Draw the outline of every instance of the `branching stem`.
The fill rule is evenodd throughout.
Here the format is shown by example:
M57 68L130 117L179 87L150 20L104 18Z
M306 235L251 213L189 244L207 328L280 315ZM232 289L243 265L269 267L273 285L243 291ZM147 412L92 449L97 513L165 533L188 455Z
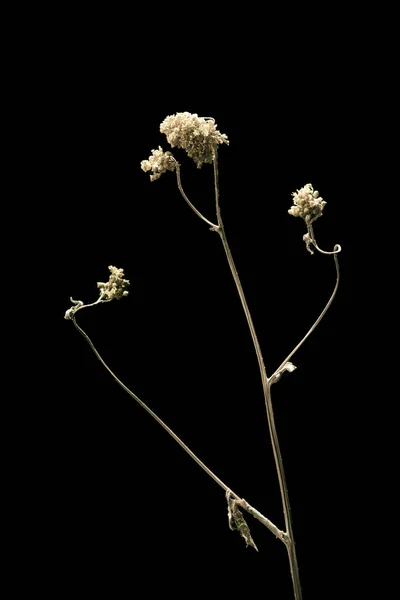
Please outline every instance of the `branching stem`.
M217 230L218 230L218 225L216 225L204 217L194 206L190 201L184 191L182 187L181 179L180 174L180 166L178 162L176 162L176 168L177 182L179 190L184 199L190 207L195 213L198 216L204 221L211 226L212 229Z
M302 600L302 594L291 517L289 498L282 457L274 417L271 395L271 384L278 380L285 366L290 359L315 329L332 303L338 288L340 276L337 254L342 250L338 244L329 252L320 249L315 239L312 222L307 223L308 234L304 236L309 252L312 244L321 254L334 256L336 271L336 282L332 295L318 318L307 333L269 379L267 375L260 346L250 312L226 236L222 219L219 201L218 163L217 146L215 146L213 154L214 182L217 224L210 221L201 214L188 198L183 189L180 174L180 164L175 161L178 188L183 198L197 216L210 226L211 230L219 234L247 321L257 357L261 378L269 430L280 490L285 524L285 531L281 531L268 519L236 494L204 464L164 422L135 394L114 374L102 358L89 337L76 322L76 314L80 309L95 305L110 299L103 299L102 293L97 301L91 304L85 305L80 301L71 300L75 305L66 312L65 318L72 320L77 329L85 339L99 360L115 380L141 407L145 409L186 452L226 493L227 498L233 497L236 503L266 526L273 534L285 544L288 554L295 600Z
M277 373L281 370L311 334L313 332L324 316L332 303L337 291L339 284L340 277L339 266L337 255L341 250L339 245L335 246L334 252L324 252L319 249L315 242L313 237L312 242L317 249L325 254L332 254L334 258L336 270L336 283L332 294L325 307L315 322L307 333L302 339L271 376L270 381L275 377Z
M305 237L308 249L311 243L320 253L334 256L337 277L333 292L328 302L318 318L308 332L269 379L267 376L262 354L251 315L231 252L227 240L221 215L219 200L218 165L217 149L215 148L213 161L214 171L214 180L216 211L218 225L213 224L204 217L191 203L183 190L180 178L179 164L176 169L179 189L183 197L192 209L201 219L209 224L220 236L228 262L242 305L249 327L259 365L270 434L282 501L286 531L280 537L287 547L295 600L302 600L302 594L292 526L289 498L281 452L275 424L271 395L271 384L275 381L278 374L318 325L332 303L338 288L340 276L337 255L341 250L340 245L335 245L334 250L329 252L320 249L316 242L311 222L307 225L308 233ZM243 500L240 505L262 522L272 531L268 521L264 521L265 517L260 517L256 510L251 507Z
M287 545L286 535L275 526L272 522L235 493L202 462L178 436L134 393L118 378L105 362L89 337L83 329L77 323L74 314L70 318L73 322L75 327L87 342L98 359L115 380L124 390L127 393L158 422L164 429L185 451L189 455L216 483L237 500L239 505L250 514L256 518L261 522L279 539ZM98 301L90 305L84 305L79 308L82 308L98 304Z

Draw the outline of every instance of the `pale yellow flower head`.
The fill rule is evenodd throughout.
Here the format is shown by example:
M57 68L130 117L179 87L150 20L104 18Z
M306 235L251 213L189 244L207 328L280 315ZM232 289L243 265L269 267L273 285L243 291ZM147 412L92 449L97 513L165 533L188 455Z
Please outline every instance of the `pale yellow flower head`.
M166 135L168 143L173 147L181 148L185 150L189 157L193 159L199 169L205 163L212 163L216 147L220 144L229 144L227 136L218 132L214 119L208 119L188 112L184 112L169 116L160 124L160 131Z
M293 193L292 193L294 204L288 211L290 215L301 217L309 224L321 216L324 207L327 203L319 196L319 192L314 190L312 184L307 184L302 188Z
M142 170L146 172L151 171L150 180L154 181L160 178L160 176L168 170L172 171L176 169L177 164L171 152L164 152L161 146L156 150L151 150L152 154L148 160L142 160L141 165Z
M125 288L130 285L129 280L123 279L124 273L124 269L119 269L114 266L109 266L110 274L109 281L105 283L101 282L97 282L97 286L100 290L100 296L103 301L108 301L114 299L119 299L128 295L128 292Z

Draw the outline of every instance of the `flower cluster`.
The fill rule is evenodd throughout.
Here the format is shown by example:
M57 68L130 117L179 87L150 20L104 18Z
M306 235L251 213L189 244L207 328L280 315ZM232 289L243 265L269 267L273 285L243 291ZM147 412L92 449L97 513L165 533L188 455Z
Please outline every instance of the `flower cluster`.
M115 299L119 299L128 295L128 291L124 290L130 284L129 280L123 279L124 273L124 269L119 269L113 266L108 266L111 273L108 283L97 282L97 286L100 290L100 299L103 301L109 301Z
M214 151L218 144L224 143L229 144L228 138L225 134L221 134L216 128L214 119L199 118L197 114L192 114L188 112L182 112L168 117L160 124L160 131L165 134L169 143L173 147L183 148L187 153L189 157L193 159L199 169L205 163L213 163Z
M152 150L152 155L146 160L141 161L141 166L142 170L146 172L151 171L154 173L150 175L150 180L154 181L160 178L160 176L168 170L171 171L175 170L177 163L174 158L171 152L164 152L161 146L156 150Z
M294 205L288 210L289 214L303 218L307 224L311 224L315 220L321 216L324 207L327 203L319 196L319 192L314 190L312 184L306 184L303 188L292 193L294 200Z

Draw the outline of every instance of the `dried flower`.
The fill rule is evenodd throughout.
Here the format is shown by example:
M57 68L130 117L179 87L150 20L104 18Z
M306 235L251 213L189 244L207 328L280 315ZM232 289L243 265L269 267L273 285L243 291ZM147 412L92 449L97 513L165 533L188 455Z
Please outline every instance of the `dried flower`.
M289 214L303 218L307 224L311 224L315 220L321 216L324 207L327 203L319 196L319 192L314 190L312 184L307 184L302 188L291 194L294 199L294 205L288 210Z
M102 301L109 301L113 299L119 299L128 295L128 291L124 289L130 284L129 280L123 279L124 273L124 269L119 269L113 266L108 266L111 273L108 283L98 282L97 287L101 290L100 297Z
M128 295L128 291L124 289L130 284L129 280L123 279L124 273L124 269L119 269L113 266L108 266L111 273L108 283L98 282L97 286L100 290L99 298L94 302L86 305L80 300L75 300L71 297L70 299L74 306L66 311L64 318L68 320L74 320L76 312L77 312L83 308L94 306L98 304L108 302L114 299L119 299Z
M156 150L151 150L152 154L148 160L142 160L141 165L142 170L146 172L151 171L154 173L150 175L150 180L154 181L160 178L160 176L168 170L171 171L175 170L177 163L174 158L171 152L164 152L161 146Z
M199 169L203 163L213 163L214 151L218 144L224 143L229 144L228 138L225 134L221 134L216 128L214 119L199 118L197 114L192 114L188 112L182 112L168 117L160 124L160 131L165 134L169 143L173 147L183 148L187 153L195 162Z

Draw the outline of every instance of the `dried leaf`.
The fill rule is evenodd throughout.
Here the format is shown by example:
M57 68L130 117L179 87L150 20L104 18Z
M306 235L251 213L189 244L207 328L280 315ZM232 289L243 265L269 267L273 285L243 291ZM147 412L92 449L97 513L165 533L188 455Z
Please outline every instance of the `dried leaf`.
M285 371L292 372L297 368L293 363L289 362L288 362L271 377L270 381L270 385L279 381L282 375Z
M246 547L251 546L257 551L259 551L251 536L249 528L244 518L242 513L239 509L237 505L237 500L232 497L229 491L226 493L226 497L228 505L228 518L229 526L231 530L237 530L244 539L246 543Z

